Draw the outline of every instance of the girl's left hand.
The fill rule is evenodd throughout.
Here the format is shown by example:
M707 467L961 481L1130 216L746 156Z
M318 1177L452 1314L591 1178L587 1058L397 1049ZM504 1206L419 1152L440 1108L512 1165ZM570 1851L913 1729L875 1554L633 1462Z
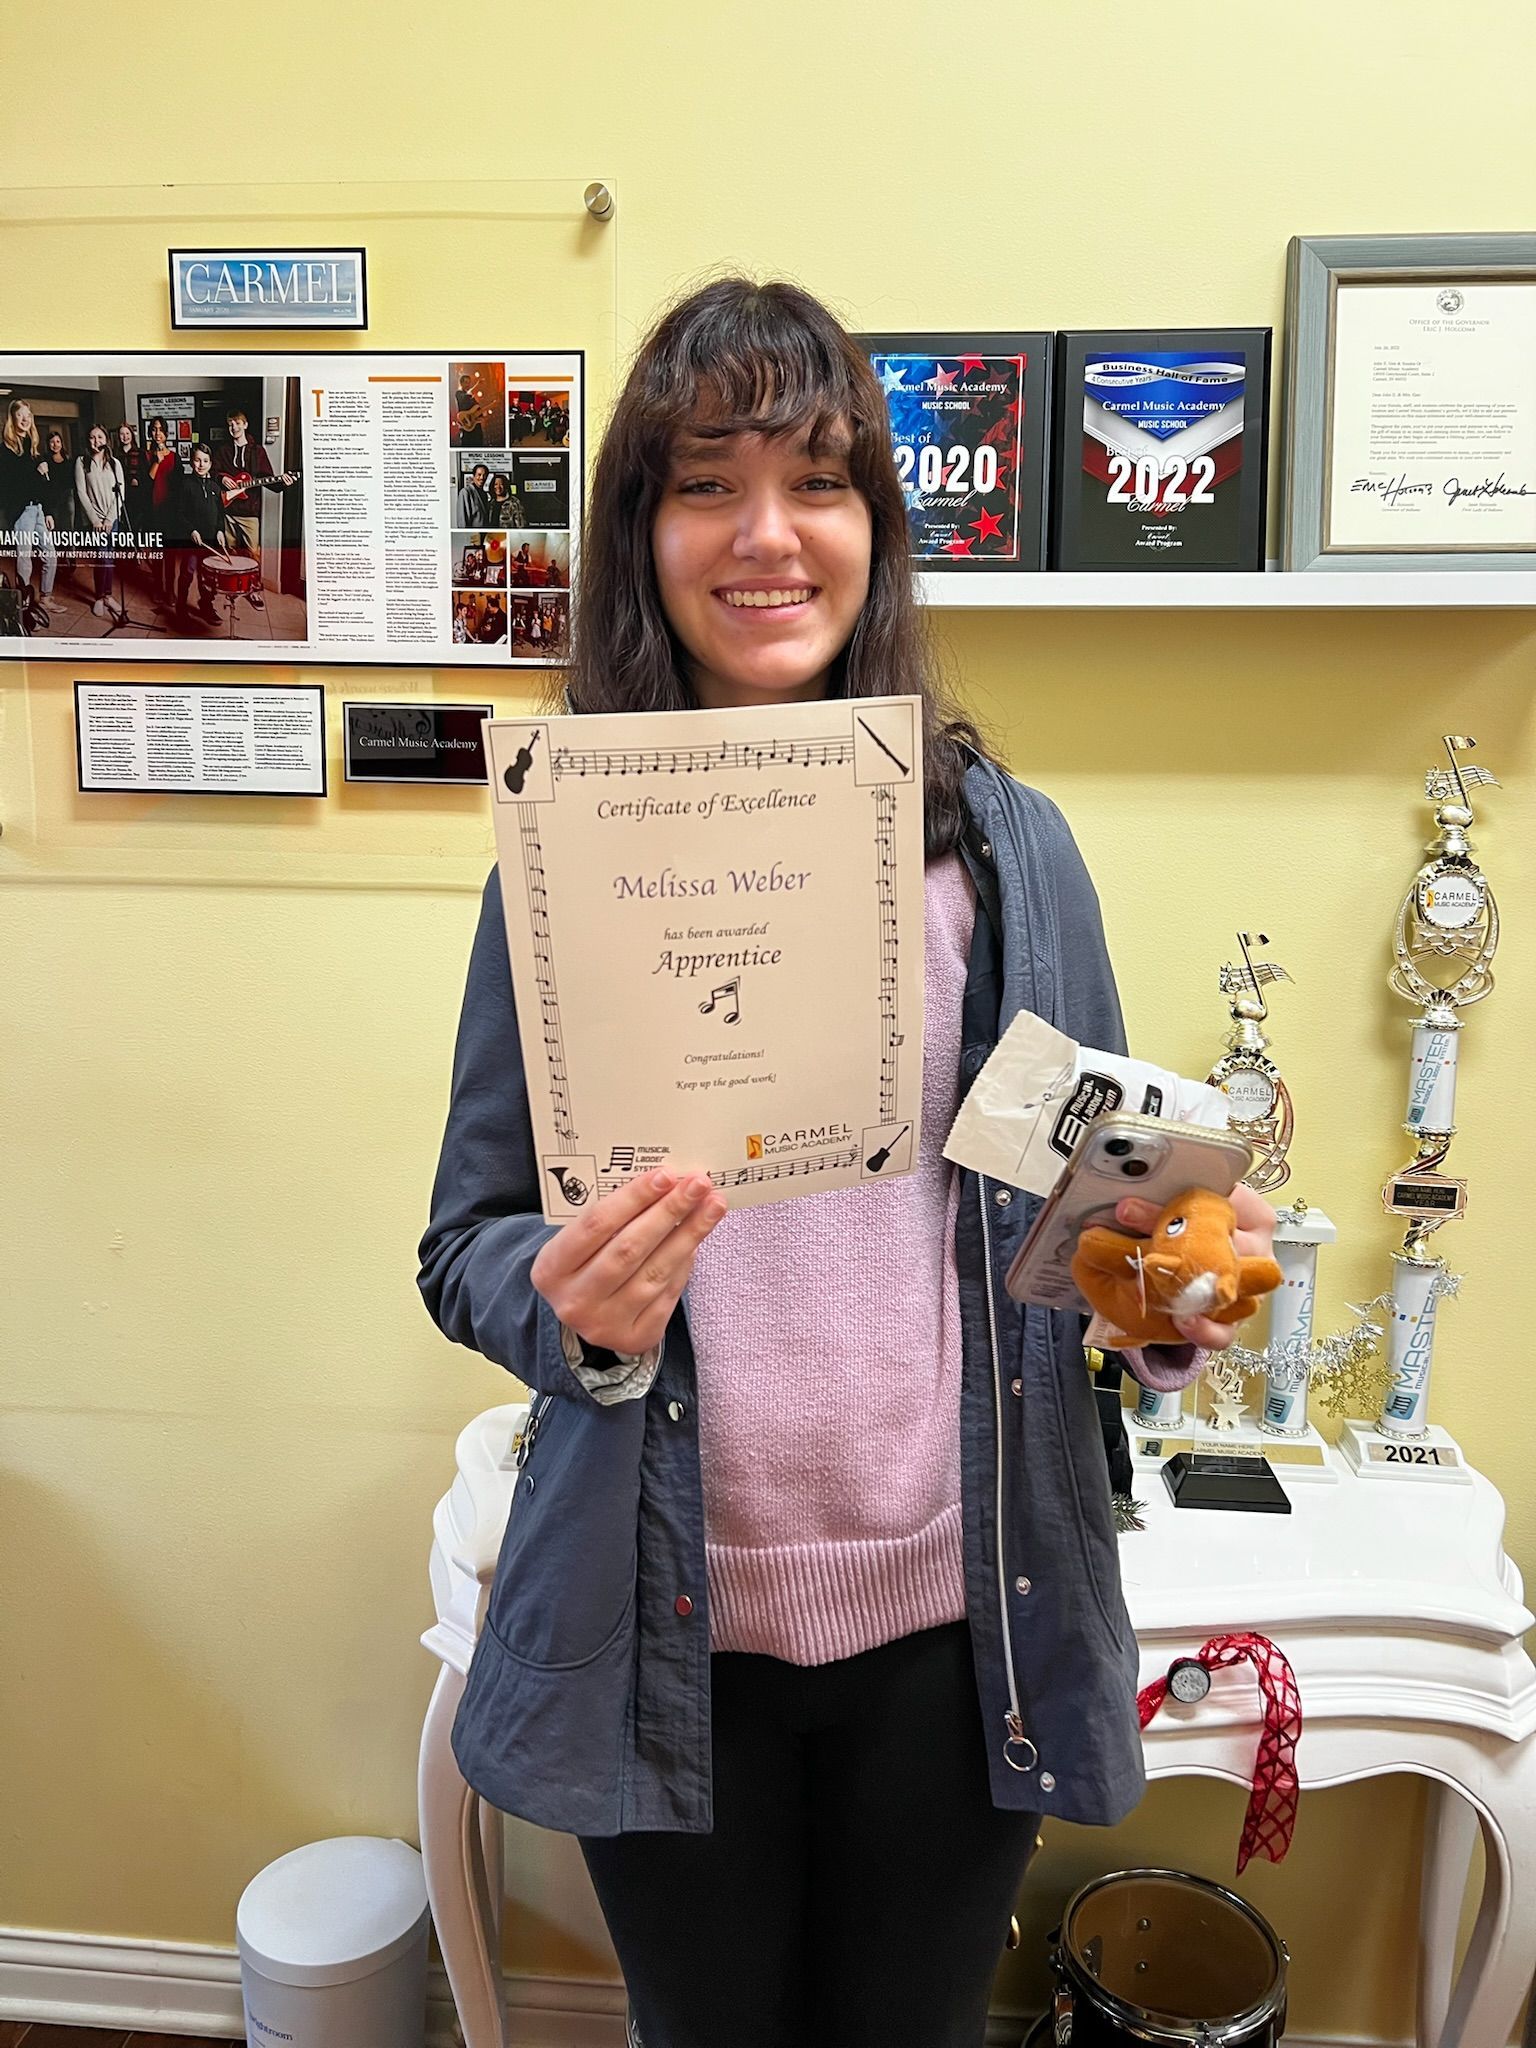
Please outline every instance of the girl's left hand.
M1272 1256L1273 1235L1277 1220L1275 1208L1261 1195L1241 1183L1229 1195L1235 1218L1233 1241L1238 1256ZM1208 1318L1198 1316L1175 1321L1186 1340L1208 1351L1223 1351L1236 1341L1240 1326L1218 1323ZM1151 1202L1132 1198L1123 1200L1116 1207L1116 1219L1120 1224L1141 1236L1150 1235L1161 1211Z

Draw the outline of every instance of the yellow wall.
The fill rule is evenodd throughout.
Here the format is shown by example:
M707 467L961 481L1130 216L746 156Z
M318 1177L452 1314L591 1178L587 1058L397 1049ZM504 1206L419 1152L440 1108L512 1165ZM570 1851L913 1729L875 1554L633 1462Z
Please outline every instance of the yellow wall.
M462 1421L509 1391L503 1376L432 1332L411 1286L486 831L476 796L340 792L324 808L73 797L67 666L3 674L3 915L4 1446L0 1468L0 1924L226 1943L239 1887L267 1858L314 1835L412 1830L414 1742L432 1671L421 1651L429 1519ZM196 181L218 167L288 179L610 178L621 195L615 238L596 256L574 229L553 273L488 252L433 290L446 226L381 224L375 236L376 343L561 342L546 316L576 268L616 257L620 348L678 281L718 262L793 272L868 327L1276 322L1290 233L1529 227L1536 182L1530 114L1536 16L1513 0L1473 0L1453 17L1421 0L1136 8L681 4L466 16L273 0L253 19L169 0L134 15L84 0L69 15L76 69L14 8L0 28L0 184ZM1374 1190L1399 1155L1406 1010L1384 992L1385 937L1426 821L1413 792L1443 729L1471 732L1507 787L1487 800L1479 841L1508 919L1499 990L1467 1028L1456 1162L1475 1198L1452 1251L1469 1284L1444 1319L1436 1411L1510 1498L1512 1554L1536 1566L1535 1427L1520 1388L1530 1301L1493 1249L1525 1224L1511 1143L1528 1121L1536 835L1531 615L1019 614L949 619L951 657L1016 769L1064 804L1099 880L1138 1049L1193 1072L1215 1051L1223 1015L1211 981L1235 925L1263 923L1297 980L1276 1002L1276 1033L1298 1098L1297 1185L1342 1225L1322 1281L1325 1319L1380 1285L1390 1238ZM1244 1881L1297 1954L1293 2024L1304 2032L1406 2034L1418 1796L1405 1782L1309 1799L1291 1861ZM36 237L0 242L0 345L163 345L163 276L124 262L118 228L71 229L101 293L49 274ZM1154 1858L1229 1873L1242 1800L1230 1787L1162 1787L1114 1838L1056 1829L1030 1895L1036 1931L1072 1880L1105 1862ZM566 1844L514 1830L512 1956L523 1968L611 1970ZM248 143L221 140L220 111L247 102L259 123ZM1039 1981L1032 1956L1005 1987L1022 2002ZM399 694L399 676L331 680Z

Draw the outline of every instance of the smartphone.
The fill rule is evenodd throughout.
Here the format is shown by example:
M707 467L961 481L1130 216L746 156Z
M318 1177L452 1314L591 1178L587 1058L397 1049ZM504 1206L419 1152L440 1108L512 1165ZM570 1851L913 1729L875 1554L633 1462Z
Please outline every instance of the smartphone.
M1114 1227L1116 1203L1130 1195L1162 1207L1189 1187L1201 1187L1227 1197L1253 1166L1255 1152L1246 1140L1230 1130L1201 1127L1135 1113L1114 1111L1101 1114L1090 1126L1040 1212L1006 1276L1006 1291L1015 1299L1062 1309L1088 1309L1072 1278L1070 1266L1081 1230L1094 1224Z

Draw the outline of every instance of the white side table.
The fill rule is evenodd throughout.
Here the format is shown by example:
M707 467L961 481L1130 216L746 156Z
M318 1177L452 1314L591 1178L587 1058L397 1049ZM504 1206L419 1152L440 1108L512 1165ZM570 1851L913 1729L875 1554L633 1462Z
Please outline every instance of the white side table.
M1536 1671L1520 1640L1532 1625L1516 1570L1502 1551L1503 1500L1483 1477L1455 1486L1359 1479L1341 1463L1339 1485L1291 1485L1291 1516L1175 1511L1159 1479L1138 1473L1148 1527L1121 1542L1127 1600L1142 1648L1142 1684L1216 1633L1249 1628L1275 1638L1295 1666L1306 1720L1297 1759L1304 1789L1411 1771L1436 1785L1422 1875L1418 2037L1423 2048L1503 2048L1536 1964L1536 1742ZM464 1784L448 1742L512 1498L514 1437L527 1409L516 1403L481 1414L459 1436L456 1480L435 1513L431 1576L438 1621L422 1640L443 1664L423 1728L419 1778L420 1830L428 1893L467 2048L506 2048L500 1957L502 1819ZM1250 1669L1215 1671L1209 1697L1192 1709L1168 1700L1144 1736L1149 1778L1202 1775L1249 1785L1259 1731L1257 1692ZM1473 1936L1459 1979L1451 1981L1459 1909L1477 1826L1485 1838L1487 1878Z
M1536 1741L1536 1670L1520 1639L1532 1625L1517 1571L1502 1549L1504 1502L1481 1474L1455 1486L1414 1478L1359 1477L1332 1451L1340 1482L1290 1481L1291 1515L1175 1510L1159 1474L1137 1470L1148 1526L1120 1543L1126 1598L1142 1651L1143 1685L1217 1632L1251 1629L1275 1639L1295 1667L1305 1717L1297 1765L1304 1790L1400 1772L1421 1774L1435 1784L1421 1877L1418 2039L1422 2048L1503 2048L1536 1965ZM1149 1778L1202 1774L1249 1786L1258 1736L1257 1691L1250 1667L1213 1672L1209 1697L1191 1709L1167 1700L1144 1734ZM1475 1929L1459 1980L1450 1983L1458 1920L1477 1825L1486 1847L1486 1880Z

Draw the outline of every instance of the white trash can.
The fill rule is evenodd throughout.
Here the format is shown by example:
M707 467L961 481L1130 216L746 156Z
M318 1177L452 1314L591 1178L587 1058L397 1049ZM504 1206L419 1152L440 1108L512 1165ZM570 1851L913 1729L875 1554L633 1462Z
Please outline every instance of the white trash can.
M236 1920L247 2038L252 2048L424 2048L429 1911L420 1854L402 1841L368 1837L345 1837L308 1844L281 1857L255 1876L240 1898Z

